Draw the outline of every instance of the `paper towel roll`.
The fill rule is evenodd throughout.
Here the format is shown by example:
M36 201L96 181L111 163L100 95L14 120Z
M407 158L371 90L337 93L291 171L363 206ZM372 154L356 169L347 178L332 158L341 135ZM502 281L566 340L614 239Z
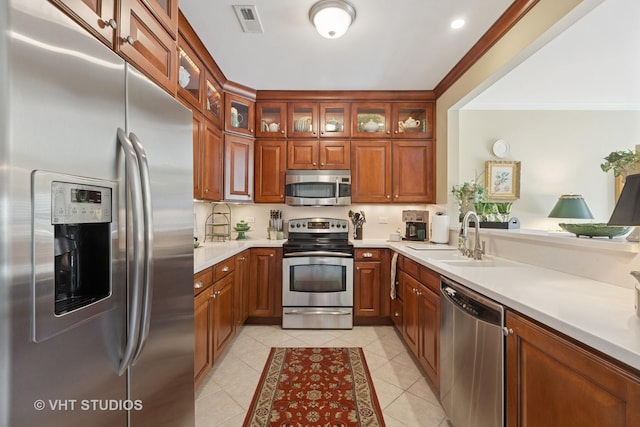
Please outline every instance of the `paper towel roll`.
M449 242L449 217L446 215L434 215L431 220L431 242L436 243L445 243L445 244Z

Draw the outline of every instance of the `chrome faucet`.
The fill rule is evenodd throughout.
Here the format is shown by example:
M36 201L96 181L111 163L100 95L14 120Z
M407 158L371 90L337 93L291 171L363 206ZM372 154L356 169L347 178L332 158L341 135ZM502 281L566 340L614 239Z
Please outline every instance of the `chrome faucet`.
M480 260L485 253L485 242L480 240L480 227L479 225L480 221L479 217L475 211L468 211L465 215L461 225L459 249L462 254L473 259ZM471 217L474 217L475 227L475 233L473 249L467 247L467 239L468 241L467 232Z

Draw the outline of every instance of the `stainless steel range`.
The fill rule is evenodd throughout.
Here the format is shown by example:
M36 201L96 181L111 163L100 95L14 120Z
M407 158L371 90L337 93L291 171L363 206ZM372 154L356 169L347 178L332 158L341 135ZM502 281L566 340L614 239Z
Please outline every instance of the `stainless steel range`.
M290 219L288 226L288 239L283 246L283 328L300 329L351 329L353 325L353 281L354 249L348 238L348 221L343 219L321 218Z

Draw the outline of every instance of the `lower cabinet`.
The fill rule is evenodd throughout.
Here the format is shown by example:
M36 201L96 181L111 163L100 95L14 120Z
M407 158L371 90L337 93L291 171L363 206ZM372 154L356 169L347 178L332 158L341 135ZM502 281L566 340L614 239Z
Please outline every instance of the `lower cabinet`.
M248 318L250 269L250 250L246 250L235 256L234 305L234 320L236 331L240 328Z
M257 323L263 323L276 324L281 323L282 315L282 248L252 248L250 255L251 264L249 294L249 321Z
M214 363L225 348L235 335L233 295L234 287L234 273L231 273L215 283L213 287L212 299L213 333L213 357Z
M402 293L402 335L406 344L418 360L436 389L439 389L439 353L440 309L439 278L438 273L419 265L413 261L401 256L399 260L398 282Z
M213 355L212 334L213 330L211 312L211 305L212 287L213 281L211 268L198 273L194 276L194 350L194 371L195 387L197 388L202 380L213 366Z
M390 280L389 273L389 251L385 249L375 248L371 249L356 249L354 267L354 325L379 324L389 324L389 284Z
M620 427L640 426L640 373L625 368L553 331L508 311L506 317L506 325L510 332L506 340L506 366L507 426L574 426L587 427L616 426Z

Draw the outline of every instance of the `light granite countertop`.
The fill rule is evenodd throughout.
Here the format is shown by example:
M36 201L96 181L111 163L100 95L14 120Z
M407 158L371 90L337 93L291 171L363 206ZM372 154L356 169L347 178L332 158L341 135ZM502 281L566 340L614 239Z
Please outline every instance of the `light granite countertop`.
M381 239L366 239L352 242L356 248L389 248L465 286L594 348L640 371L640 318L635 315L633 290L610 284L527 264L486 255L480 262L463 257L455 250L455 246L407 242L392 242ZM194 251L194 271L198 272L246 249L253 247L281 247L286 240L263 240L232 241L223 243L208 243Z

